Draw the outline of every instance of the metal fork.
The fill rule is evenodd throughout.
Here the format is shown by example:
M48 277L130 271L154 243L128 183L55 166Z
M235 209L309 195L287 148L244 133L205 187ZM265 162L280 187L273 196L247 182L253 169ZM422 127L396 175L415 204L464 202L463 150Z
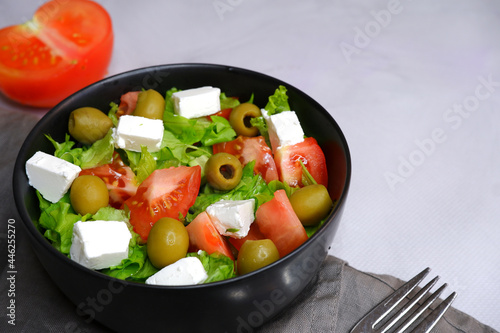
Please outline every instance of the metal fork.
M392 328L397 327L396 333L402 333L416 321L429 307L440 295L447 285L443 285L424 300L420 306L418 302L425 297L440 277L437 276L429 282L405 304L397 311L396 307L404 299L423 281L430 271L430 268L427 268L406 283L383 301L362 318L349 333L381 333L386 332ZM429 332L434 327L450 306L456 297L456 293L454 291L422 321L412 332L417 333ZM384 320L389 314L393 315L388 319Z

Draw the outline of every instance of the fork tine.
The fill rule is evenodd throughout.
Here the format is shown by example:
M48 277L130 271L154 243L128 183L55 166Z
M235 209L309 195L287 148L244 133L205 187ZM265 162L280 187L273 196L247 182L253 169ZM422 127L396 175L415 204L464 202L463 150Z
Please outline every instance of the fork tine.
M390 329L397 322L411 309L418 303L423 296L427 294L429 290L433 287L439 278L440 277L436 277L429 282L406 304L386 323L379 329L381 333L383 333Z
M419 318L436 299L441 295L442 291L446 288L447 284L444 284L426 299L424 303L408 318L401 325L395 333L401 333L409 327L415 320Z
M430 268L427 268L406 283L395 292L383 301L381 305L377 306L374 310L374 312L376 311L378 316L379 316L378 320L374 321L373 326L377 324L383 319L417 286L427 276L430 271Z
M427 333L431 331L431 330L437 323L451 305L456 297L457 296L456 292L451 293L446 299L427 316L424 321L423 321L411 332L416 333Z
M421 272L413 278L407 282L368 313L356 324L350 332L365 332L368 330L373 330L373 327L389 314L399 303L402 300L427 276L430 271L430 268L426 268Z

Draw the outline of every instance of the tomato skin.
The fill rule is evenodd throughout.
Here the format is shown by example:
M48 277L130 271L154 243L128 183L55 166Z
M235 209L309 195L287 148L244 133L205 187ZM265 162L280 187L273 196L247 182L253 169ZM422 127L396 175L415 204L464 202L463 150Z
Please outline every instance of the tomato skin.
M266 143L264 137L260 136L254 137L239 136L234 140L213 145L213 153L224 152L229 153L237 157L243 165L245 165L254 160L256 161L254 171L257 174L261 174L265 181L268 183L273 180L278 180L278 170L270 148Z
M186 226L188 232L190 245L188 251L191 252L202 250L209 254L216 253L220 253L234 260L234 257L230 248L225 238L221 236L213 224L209 216L206 212L202 212L192 221Z
M303 187L302 178L302 167L299 160L303 163L311 175L318 184L323 184L326 188L328 185L328 176L325 155L315 139L311 137L307 137L303 142L292 145L279 148L275 154L274 157L278 170L279 177L282 182L285 182L294 187L298 186Z
M51 107L78 90L104 77L111 58L114 38L111 20L110 16L102 6L89 0L80 0L64 1L52 0L39 7L29 24L23 24L7 27L0 30L0 91L8 97L20 103L37 107Z
M211 120L211 116L219 116L224 118L229 121L230 114L232 110L232 108L225 108L227 109L223 109L216 113L210 116L205 117L209 120Z
M190 208L194 203L198 194L201 181L201 166L195 166L191 167L183 166L161 169L157 169L140 184L135 195L126 200L124 204L130 212L130 222L133 227L135 232L140 235L143 240L146 241L150 231L155 222L164 217L179 219L179 215L185 216Z
M131 115L135 109L137 104L138 96L140 92L141 91L132 91L122 95L120 101L116 115L119 117L122 115Z
M138 185L135 180L135 175L131 168L124 164L118 153L115 152L113 156L113 161L111 163L96 167L82 170L79 175L95 175L102 179L105 183L109 192L109 204L113 207L119 209L123 208L123 205L125 201L136 193Z
M272 240L276 246L281 257L287 255L298 247L308 239L305 229L296 215L284 190L279 190L274 193L274 198L263 204L257 209L255 222L264 236Z
M244 237L239 239L231 237L228 238L229 243L232 245L239 251L241 247L246 240L261 240L266 238L259 229L257 223L252 223L249 230L248 234Z

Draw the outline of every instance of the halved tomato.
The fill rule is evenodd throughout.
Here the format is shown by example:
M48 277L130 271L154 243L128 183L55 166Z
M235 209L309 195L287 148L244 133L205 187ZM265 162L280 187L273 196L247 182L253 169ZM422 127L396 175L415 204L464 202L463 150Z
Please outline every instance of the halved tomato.
M188 167L182 166L162 169L158 169L154 171L140 184L135 195L126 200L124 204L130 212L130 222L133 227L135 232L139 234L144 241L146 241L150 231L155 222L163 217L167 217L178 219L180 215L185 216L190 208L194 203L198 194L201 180L201 166Z
M264 236L272 240L276 246L281 257L287 255L298 247L308 239L307 234L303 226L293 210L290 202L284 190L279 190L274 193L274 198L267 202L259 206L256 212L256 218L255 222Z
M82 170L79 175L94 175L100 177L105 183L109 191L109 202L111 206L118 209L122 208L125 201L136 193L138 186L135 180L135 175L131 168L123 163L118 153L114 152L112 163L92 168Z
M278 170L280 180L287 183L291 186L296 187L296 186L303 187L302 178L303 172L300 160L304 165L308 171L318 184L323 184L326 188L328 185L328 176L325 157L323 152L315 139L311 137L307 137L303 142L293 145L285 146L278 149L274 157Z
M253 137L239 136L234 140L227 142L220 143L213 146L213 153L224 152L229 153L237 157L243 165L254 160L256 161L254 168L254 172L257 174L261 174L265 181L268 183L273 180L278 180L278 171L271 150L262 136Z
M52 107L66 97L80 89L100 79L105 75L111 58L113 43L113 32L111 18L102 6L89 0L77 0L65 1L53 0L44 4L35 12L33 19L23 24L7 27L0 30L0 90L8 97L20 103L38 107Z
M206 212L202 212L192 221L188 224L186 228L188 232L190 244L188 252L194 252L199 250L203 250L209 254L216 253L220 253L234 260L234 257L230 248L225 238L221 236L211 221L210 217Z

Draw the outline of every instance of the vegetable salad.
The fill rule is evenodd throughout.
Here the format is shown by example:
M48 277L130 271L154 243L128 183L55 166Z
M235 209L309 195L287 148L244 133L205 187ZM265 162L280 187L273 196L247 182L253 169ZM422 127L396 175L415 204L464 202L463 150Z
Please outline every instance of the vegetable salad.
M268 125L270 116L290 111L286 87L279 86L266 105L260 106L253 104L253 97L246 103L220 93L220 110L214 114L190 119L177 114L173 95L180 90L173 88L161 94L151 90L135 91L122 95L119 103L111 102L108 113L76 110L72 113L64 142L58 142L49 135L45 135L55 148L54 155L83 169L67 193L56 203L46 200L37 189L41 213L36 226L58 251L70 257L74 226L77 221L124 221L132 234L127 257L120 264L98 270L102 273L119 279L142 282L180 258L195 257L200 260L207 274L206 283L227 279L253 271L279 259L297 248L321 226L334 205L326 189L328 180L324 155L315 139L306 135L296 144L275 146L276 131ZM139 151L117 148L116 129L121 117L130 115L162 120L163 134L158 151L153 151L142 145ZM251 223L244 236L235 236L240 228L232 227L221 230L214 226L213 216L208 213L215 203L229 204L250 201L252 205ZM84 176L99 185L90 185L90 192L76 182ZM167 233L173 237L173 243L166 244Z

